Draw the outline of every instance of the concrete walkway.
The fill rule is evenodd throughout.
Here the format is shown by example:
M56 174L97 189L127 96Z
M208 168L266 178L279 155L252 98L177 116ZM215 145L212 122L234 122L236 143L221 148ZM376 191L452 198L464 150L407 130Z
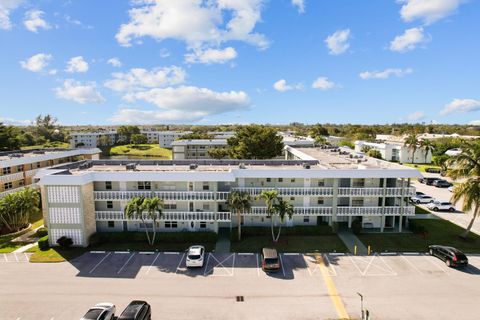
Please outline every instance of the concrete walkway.
M367 255L368 253L367 247L363 244L353 232L349 230L339 230L337 234L338 234L339 238L343 241L345 245L352 254L356 253L354 248L356 245L357 249L356 255Z
M229 253L230 251L230 229L226 228L220 228L218 232L218 239L215 248L215 252L218 253Z
M12 240L12 242L23 243L27 243L27 244L13 251L13 253L21 253L26 251L37 244L38 243L38 239L36 235L36 231L41 228L43 227L43 225L41 226L31 230L28 232Z

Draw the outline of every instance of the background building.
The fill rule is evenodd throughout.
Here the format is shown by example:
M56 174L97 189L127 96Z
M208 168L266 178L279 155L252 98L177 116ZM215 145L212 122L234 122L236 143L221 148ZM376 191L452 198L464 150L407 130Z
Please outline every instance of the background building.
M173 159L177 160L190 159L210 159L212 158L207 151L213 148L226 148L228 145L227 140L223 139L195 139L193 140L179 140L172 142L173 155Z
M389 161L393 161L403 163L432 163L432 153L430 149L427 153L423 148L420 147L416 149L414 155L412 148L404 145L403 143L377 143L362 141L355 141L355 152L363 152L365 147L372 149L378 150L381 154L383 159Z

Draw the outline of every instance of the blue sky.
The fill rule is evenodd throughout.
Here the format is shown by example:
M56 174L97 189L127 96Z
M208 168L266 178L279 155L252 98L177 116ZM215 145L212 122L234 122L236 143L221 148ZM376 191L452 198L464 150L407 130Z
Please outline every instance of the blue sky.
M0 0L0 90L1 104L0 121L15 124L24 123L39 114L51 113L64 125L80 124L249 123L380 123L408 122L480 124L480 40L479 0L209 0L101 0Z

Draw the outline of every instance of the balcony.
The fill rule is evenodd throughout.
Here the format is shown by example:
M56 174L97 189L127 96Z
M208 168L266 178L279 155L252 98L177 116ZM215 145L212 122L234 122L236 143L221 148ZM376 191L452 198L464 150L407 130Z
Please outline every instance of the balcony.
M356 188L345 188L341 187L343 188L338 188L338 196L360 196L364 197L373 196L381 196L379 197L388 196L415 196L415 188Z
M333 196L333 188L329 187L322 187L304 188L300 187L284 188L257 187L244 187L242 188L233 188L232 190L240 191L244 191L248 193L253 196L257 196L261 194L262 191L267 190L277 190L280 196Z
M294 215L302 215L323 216L331 216L333 211L331 207L294 207ZM251 207L251 211L242 213L244 215L267 215L267 208L265 207Z
M152 197L156 196L164 200L189 201L225 201L228 196L228 192L195 191L94 191L94 200L106 200L110 201L115 200L129 200L135 197Z
M18 173L9 174L0 176L0 183L5 183L13 181L20 180L24 179L23 172L16 172Z
M193 221L224 221L229 222L231 217L230 212L182 212L168 211L164 212L160 221ZM96 221L120 221L127 220L124 215L123 211L95 211ZM140 216L129 220L136 221L141 221ZM144 214L144 219L147 220L147 215ZM158 214L157 217L158 220Z
M365 215L369 216L374 215L380 216L385 215L404 215L409 216L415 214L415 206L410 206L400 207L394 206L396 207L337 207L337 216L352 216Z

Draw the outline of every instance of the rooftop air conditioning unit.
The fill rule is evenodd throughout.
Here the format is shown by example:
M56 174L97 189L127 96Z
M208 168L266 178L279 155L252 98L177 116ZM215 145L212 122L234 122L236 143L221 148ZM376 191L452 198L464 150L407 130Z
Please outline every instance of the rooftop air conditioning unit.
M303 168L306 169L310 169L310 164L306 163L303 163Z
M190 170L195 170L198 166L198 164L192 163L194 164L190 164L189 167Z
M245 163L239 163L239 169L246 169Z
M136 164L134 163L129 163L131 164L126 164L126 170L129 170L134 171L136 168Z
M45 154L45 151L43 150L35 150L31 153L36 154Z
M11 158L18 158L23 156L23 154L19 153L11 153L13 154L9 154L7 155Z

